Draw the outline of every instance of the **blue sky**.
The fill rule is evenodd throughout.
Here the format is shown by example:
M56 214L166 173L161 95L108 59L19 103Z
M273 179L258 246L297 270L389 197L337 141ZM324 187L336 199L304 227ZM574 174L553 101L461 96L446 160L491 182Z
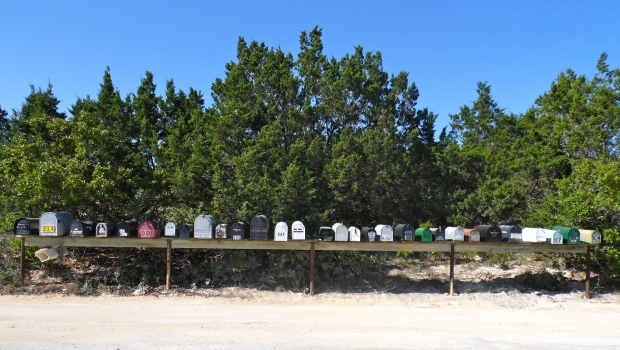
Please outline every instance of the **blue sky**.
M383 53L385 71L393 74L406 70L420 91L419 105L439 114L438 129L449 122L448 115L459 112L459 107L475 100L476 81L487 81L497 102L509 112L523 113L533 104L537 96L545 92L560 72L570 68L580 74L593 75L598 56L606 50L611 68L620 68L620 1L309 1L296 3L289 1L227 1L223 2L193 1L18 1L0 0L0 104L5 111L20 107L29 92L29 84L44 87L51 82L65 112L78 97L96 96L106 65L110 66L114 83L123 96L136 90L145 71L152 71L161 94L166 80L173 78L180 89L187 90L190 86L203 92L210 103L210 86L217 77L224 77L224 64L235 59L238 36L276 46L297 55L299 34L317 25L323 29L324 52L329 56L339 57L352 52L355 45Z

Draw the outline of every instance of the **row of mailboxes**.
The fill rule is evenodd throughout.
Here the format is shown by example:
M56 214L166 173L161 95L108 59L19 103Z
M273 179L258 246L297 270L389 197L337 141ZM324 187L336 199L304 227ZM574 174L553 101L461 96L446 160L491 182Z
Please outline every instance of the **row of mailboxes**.
M509 225L494 226L490 225L479 225L473 228L450 227L442 228L415 228L409 224L399 224L394 229L389 225L380 224L374 227L347 227L342 223L336 223L331 226L324 226L319 229L319 238L324 241L382 242L401 241L418 241L422 242L443 241L492 242L518 243L522 242L560 244L575 244L581 242L601 244L601 233L595 230L581 230L571 227L555 226L550 230L542 228L525 228ZM152 238L161 236L161 225L157 221L148 219L141 222L133 221L122 221L118 224L111 222L98 222L74 220L72 214L67 212L46 212L39 218L20 218L14 222L14 235L31 235L85 237L89 236L131 238L129 237ZM213 215L199 215L192 224L177 225L173 222L168 222L164 229L164 236L169 237L213 239L211 238L240 240L246 238L246 225L242 222L236 222L231 225L223 223L219 224ZM295 221L290 228L286 222L277 222L272 235L269 219L264 215L258 215L250 222L249 239L266 240L272 238L276 241L286 241L290 238L294 240L306 240L306 230L303 222Z

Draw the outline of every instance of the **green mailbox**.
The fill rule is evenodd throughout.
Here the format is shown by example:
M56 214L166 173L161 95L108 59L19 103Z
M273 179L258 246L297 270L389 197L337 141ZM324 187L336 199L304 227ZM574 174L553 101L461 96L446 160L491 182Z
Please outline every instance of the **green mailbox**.
M564 243L567 244L576 244L580 243L580 233L578 229L570 227L559 226L555 226L551 229L562 233Z
M424 242L432 242L433 240L433 236L432 231L428 228L419 228L415 230L415 240L426 243Z

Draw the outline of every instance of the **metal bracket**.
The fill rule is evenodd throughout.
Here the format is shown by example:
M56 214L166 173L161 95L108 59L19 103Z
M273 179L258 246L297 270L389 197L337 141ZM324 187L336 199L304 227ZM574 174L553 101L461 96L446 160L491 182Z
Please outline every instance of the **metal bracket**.
M64 243L62 239L60 241L60 245L58 249L59 249L58 261L61 265L63 263L64 257Z

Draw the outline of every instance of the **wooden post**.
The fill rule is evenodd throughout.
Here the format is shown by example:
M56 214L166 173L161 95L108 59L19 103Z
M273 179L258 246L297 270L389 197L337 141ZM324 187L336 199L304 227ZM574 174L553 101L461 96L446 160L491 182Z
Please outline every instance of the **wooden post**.
M24 286L25 274L25 237L21 237L21 246L20 265L20 282L21 286Z
M590 245L587 245L586 252L586 284L585 295L587 299L591 299L591 289L590 270L590 266L591 262L590 257Z
M311 242L310 266L310 295L314 297L314 278L315 258L315 242Z
M168 290L170 289L171 273L171 266L172 242L169 238L167 241L167 263L166 284L166 288L164 289Z
M454 296L454 270L455 250L455 244L451 244L450 261L450 296Z

